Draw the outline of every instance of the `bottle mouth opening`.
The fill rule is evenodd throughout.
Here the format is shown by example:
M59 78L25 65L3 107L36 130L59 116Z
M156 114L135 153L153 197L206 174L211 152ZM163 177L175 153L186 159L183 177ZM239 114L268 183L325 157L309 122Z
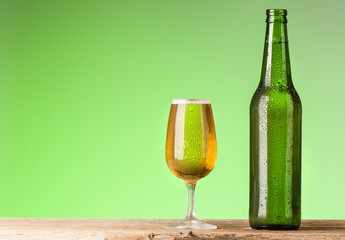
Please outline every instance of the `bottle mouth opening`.
M287 10L285 9L267 9L266 11L266 15L269 16L287 16Z

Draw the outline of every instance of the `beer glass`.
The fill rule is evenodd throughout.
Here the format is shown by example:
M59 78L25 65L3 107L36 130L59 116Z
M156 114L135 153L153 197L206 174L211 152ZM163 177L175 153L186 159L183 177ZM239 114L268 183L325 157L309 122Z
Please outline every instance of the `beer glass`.
M194 204L194 195L196 183L198 180L208 175L214 167L216 160L217 150L215 128L212 110L210 100L200 99L174 99L172 102L169 117L166 144L166 158L167 164L171 172L176 176L184 180L187 188L187 215L182 221L165 226L166 228L183 229L216 229L218 226L204 223L198 220L195 215Z

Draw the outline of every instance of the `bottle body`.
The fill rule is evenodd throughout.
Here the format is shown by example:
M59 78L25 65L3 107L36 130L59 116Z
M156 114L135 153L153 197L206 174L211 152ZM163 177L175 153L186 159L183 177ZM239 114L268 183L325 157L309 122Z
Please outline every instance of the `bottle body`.
M250 202L249 219L251 227L257 229L298 229L301 221L301 119L302 111L300 99L292 83L290 69L286 25L286 21L276 21L271 19L267 24L266 38L261 81L252 99L250 107ZM269 11L268 15L277 13Z
M250 111L250 143L251 147L250 152L250 224L253 228L260 229L296 229L300 226L301 212L301 105L298 95L293 91L288 90L284 91L274 90L265 88L261 88L257 90L252 99Z

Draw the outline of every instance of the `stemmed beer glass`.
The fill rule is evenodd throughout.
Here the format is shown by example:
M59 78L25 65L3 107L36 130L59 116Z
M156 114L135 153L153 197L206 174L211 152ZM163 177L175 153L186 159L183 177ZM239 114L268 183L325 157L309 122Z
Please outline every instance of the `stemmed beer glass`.
M195 215L194 204L194 195L196 183L198 180L208 175L214 167L216 160L217 150L215 128L212 110L210 100L200 99L174 99L172 101L169 118L166 143L166 158L167 164L172 173L186 182L188 197L187 215L182 221L165 226L166 228L189 229L216 229L218 226L204 223L198 220Z

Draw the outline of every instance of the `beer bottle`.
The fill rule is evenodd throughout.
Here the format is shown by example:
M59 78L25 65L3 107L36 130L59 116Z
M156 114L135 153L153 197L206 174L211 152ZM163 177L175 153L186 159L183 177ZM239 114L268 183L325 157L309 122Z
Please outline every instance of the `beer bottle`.
M267 24L261 77L259 85L253 96L250 107L250 203L249 218L250 226L255 229L272 229L291 230L299 228L301 217L301 116L302 112L300 99L293 85L291 76L287 30L287 11L283 9L269 9L266 11L267 17Z

